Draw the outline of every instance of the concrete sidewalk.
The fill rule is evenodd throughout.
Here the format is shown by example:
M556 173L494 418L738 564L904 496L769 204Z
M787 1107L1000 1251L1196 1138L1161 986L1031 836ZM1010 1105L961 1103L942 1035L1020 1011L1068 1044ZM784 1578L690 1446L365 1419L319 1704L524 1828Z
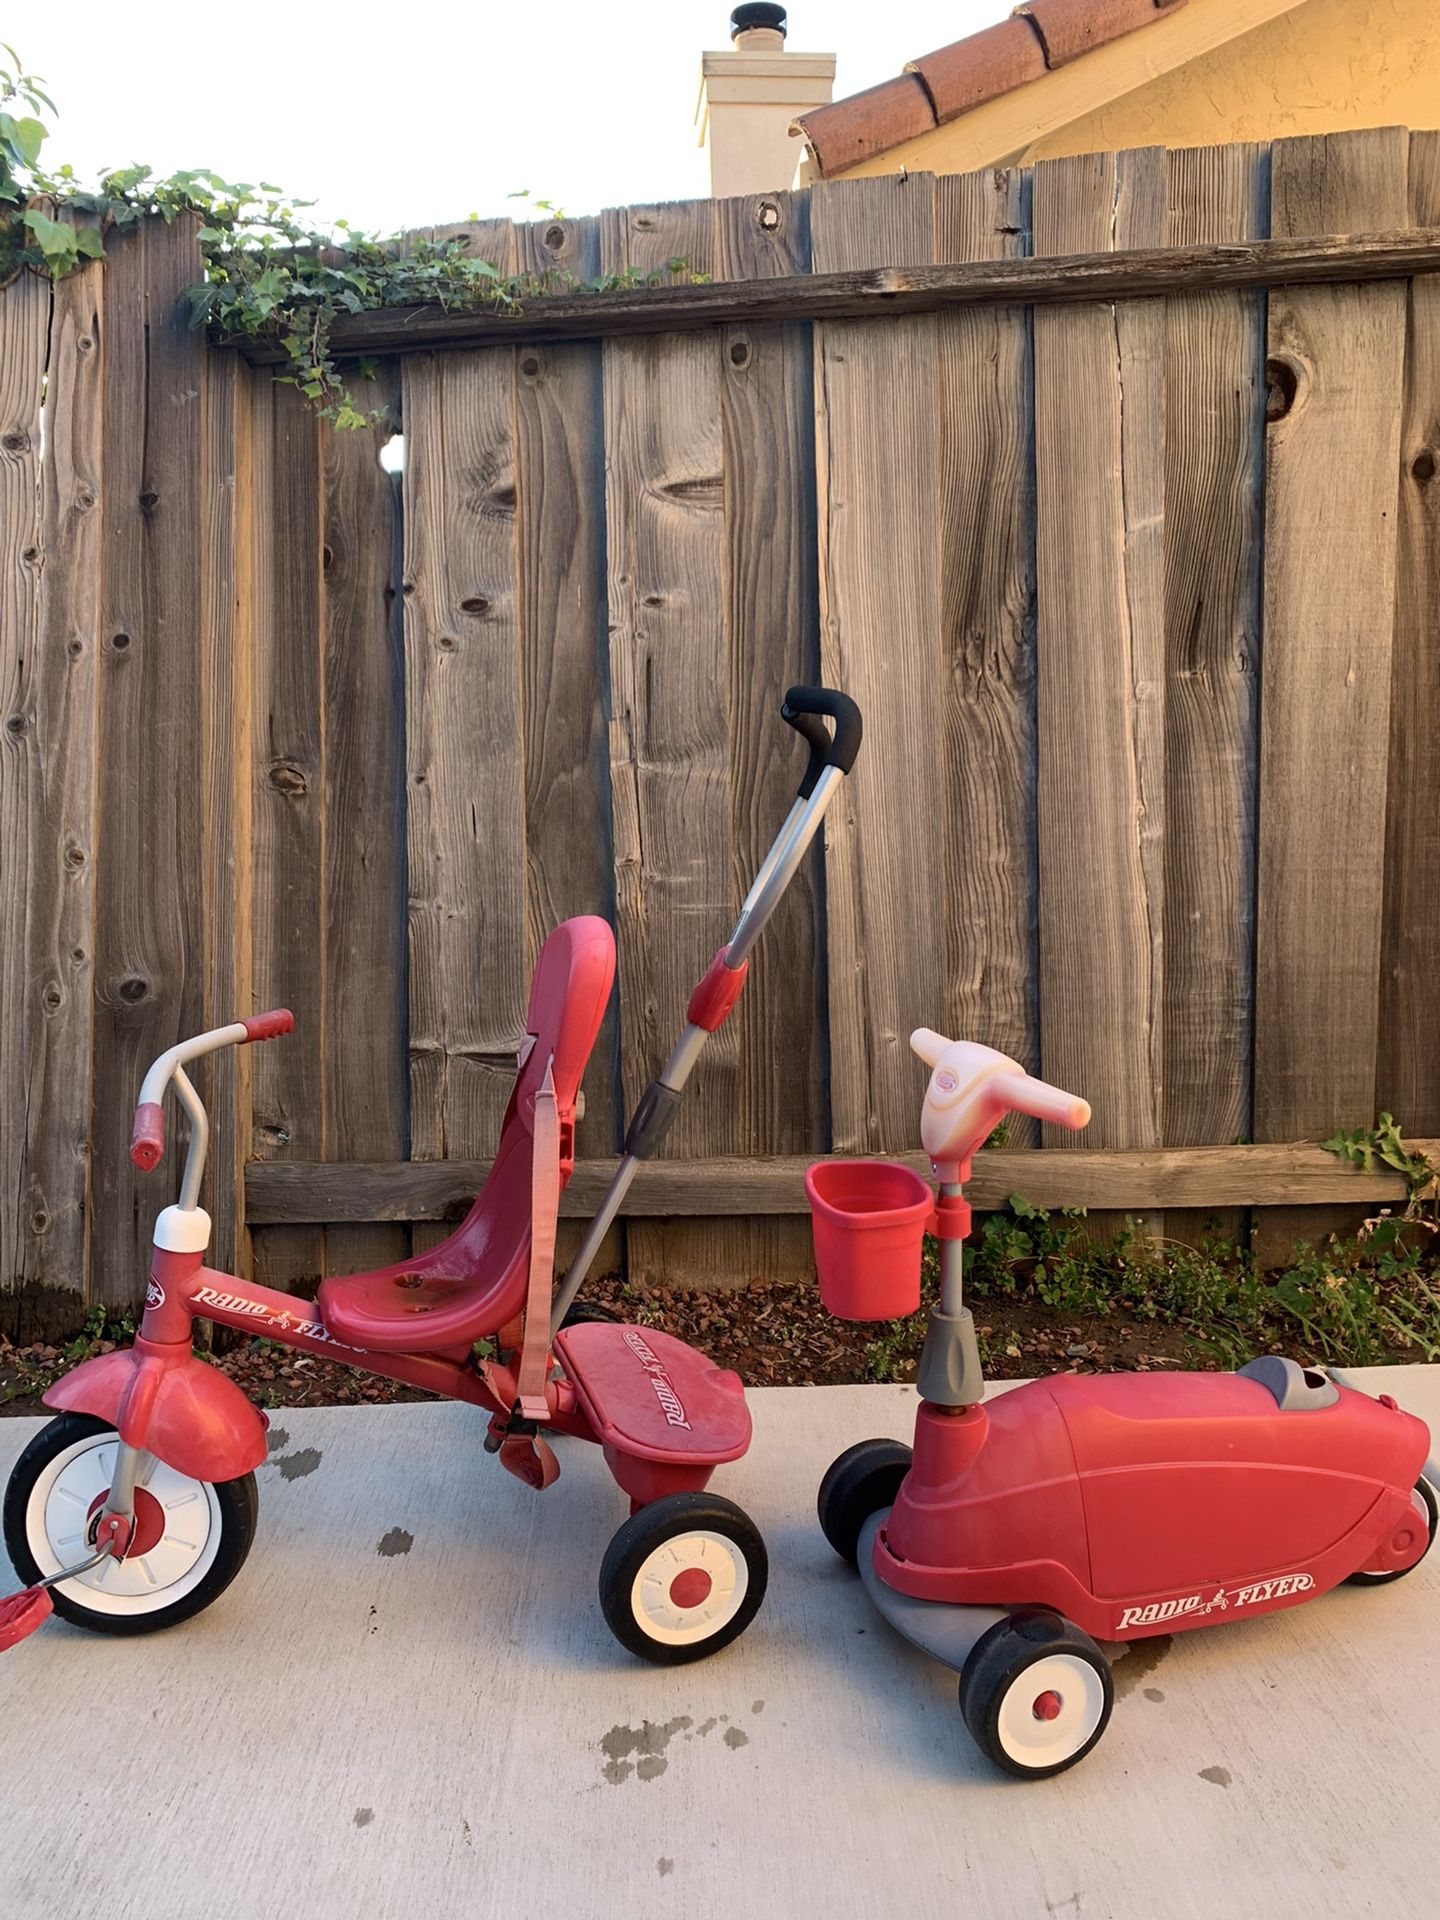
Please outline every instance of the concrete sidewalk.
M839 1920L844 1916L1111 1916L1115 1920L1435 1912L1427 1814L1440 1796L1440 1550L1414 1576L1381 1590L1345 1589L1289 1614L1151 1642L1117 1661L1117 1711L1102 1745L1077 1771L1045 1784L1010 1782L988 1769L962 1726L953 1678L890 1634L817 1533L814 1491L833 1454L870 1433L909 1437L911 1389L835 1388L757 1392L753 1452L716 1480L764 1529L773 1562L768 1602L744 1639L714 1660L668 1672L629 1660L608 1637L594 1595L599 1559L625 1509L596 1450L564 1441L559 1485L537 1498L480 1454L481 1417L453 1404L277 1413L261 1487L260 1535L242 1576L212 1610L165 1636L109 1641L54 1622L0 1661L0 1912L8 1920L68 1920L77 1915L305 1920L673 1913ZM1357 1374L1440 1428L1440 1367ZM0 1421L0 1474L41 1423Z

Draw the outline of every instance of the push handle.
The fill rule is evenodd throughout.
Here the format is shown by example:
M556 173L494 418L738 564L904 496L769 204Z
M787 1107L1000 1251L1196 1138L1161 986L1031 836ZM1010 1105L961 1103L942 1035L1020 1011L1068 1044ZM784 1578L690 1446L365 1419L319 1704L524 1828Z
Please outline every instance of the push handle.
M244 1019L241 1023L245 1029L245 1039L240 1043L262 1042L290 1033L294 1026L294 1016L290 1010L281 1008L272 1010Z
M1008 1109L1025 1114L1039 1121L1076 1130L1086 1127L1091 1117L1091 1106L1084 1099L1023 1073L1000 1073L993 1078L992 1087Z
M808 798L827 766L849 775L859 751L864 730L859 706L847 695L834 689L812 686L794 686L787 691L781 710L782 718L805 738L810 747L810 759L799 791L802 798ZM827 736L823 721L826 717L833 722L833 734Z

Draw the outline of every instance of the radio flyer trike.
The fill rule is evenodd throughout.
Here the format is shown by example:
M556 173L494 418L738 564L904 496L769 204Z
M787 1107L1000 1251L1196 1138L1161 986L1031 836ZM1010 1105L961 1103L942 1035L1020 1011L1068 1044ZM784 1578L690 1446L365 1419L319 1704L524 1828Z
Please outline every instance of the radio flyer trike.
M324 1279L314 1304L205 1266L211 1222L199 1203L208 1139L207 1113L186 1068L216 1049L282 1036L294 1023L283 1009L236 1022L171 1046L145 1074L132 1134L132 1160L148 1171L164 1156L164 1097L172 1088L191 1127L179 1199L159 1214L143 1318L134 1345L84 1362L44 1394L59 1415L30 1441L11 1475L4 1501L5 1546L28 1588L0 1602L0 1646L14 1644L54 1611L73 1623L113 1635L152 1631L185 1620L214 1602L250 1552L258 1512L254 1471L266 1454L265 1419L231 1380L192 1352L192 1323L198 1317L477 1406L490 1416L485 1448L534 1489L549 1487L560 1470L547 1435L594 1441L632 1509L603 1556L599 1593L606 1623L630 1652L665 1665L697 1659L738 1638L764 1597L768 1566L762 1537L739 1506L706 1490L714 1469L745 1454L752 1432L741 1381L677 1339L575 1308L576 1294L641 1164L657 1150L703 1048L739 1000L754 945L800 865L861 744L861 717L852 700L830 689L795 687L781 713L809 745L809 762L788 815L748 894L732 933L691 995L683 1034L636 1108L616 1172L558 1294L553 1287L558 1198L572 1171L581 1080L612 988L616 951L611 927L593 916L565 921L545 940L535 969L515 1082L490 1175L462 1225L435 1249L375 1271ZM480 1340L496 1342L496 1358L476 1357Z

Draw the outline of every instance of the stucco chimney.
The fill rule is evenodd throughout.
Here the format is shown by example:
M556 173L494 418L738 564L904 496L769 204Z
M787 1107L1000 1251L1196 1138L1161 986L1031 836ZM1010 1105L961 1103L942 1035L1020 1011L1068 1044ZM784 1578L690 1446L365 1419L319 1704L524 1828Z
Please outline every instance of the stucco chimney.
M760 0L734 7L730 21L732 51L704 52L696 117L699 143L707 157L711 195L718 197L787 189L793 184L804 145L789 134L790 123L798 114L832 101L835 55L786 52L786 8Z

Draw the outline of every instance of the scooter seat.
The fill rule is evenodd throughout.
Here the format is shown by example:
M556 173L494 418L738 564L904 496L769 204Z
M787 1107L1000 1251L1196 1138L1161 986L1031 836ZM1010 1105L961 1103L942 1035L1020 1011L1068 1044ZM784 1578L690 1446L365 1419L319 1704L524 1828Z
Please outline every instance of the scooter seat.
M701 1462L720 1464L741 1457L751 1441L751 1420L739 1375L719 1367L679 1339L659 1331L606 1322L593 1322L562 1329L555 1337L555 1353L601 1443L636 1458L679 1464Z

